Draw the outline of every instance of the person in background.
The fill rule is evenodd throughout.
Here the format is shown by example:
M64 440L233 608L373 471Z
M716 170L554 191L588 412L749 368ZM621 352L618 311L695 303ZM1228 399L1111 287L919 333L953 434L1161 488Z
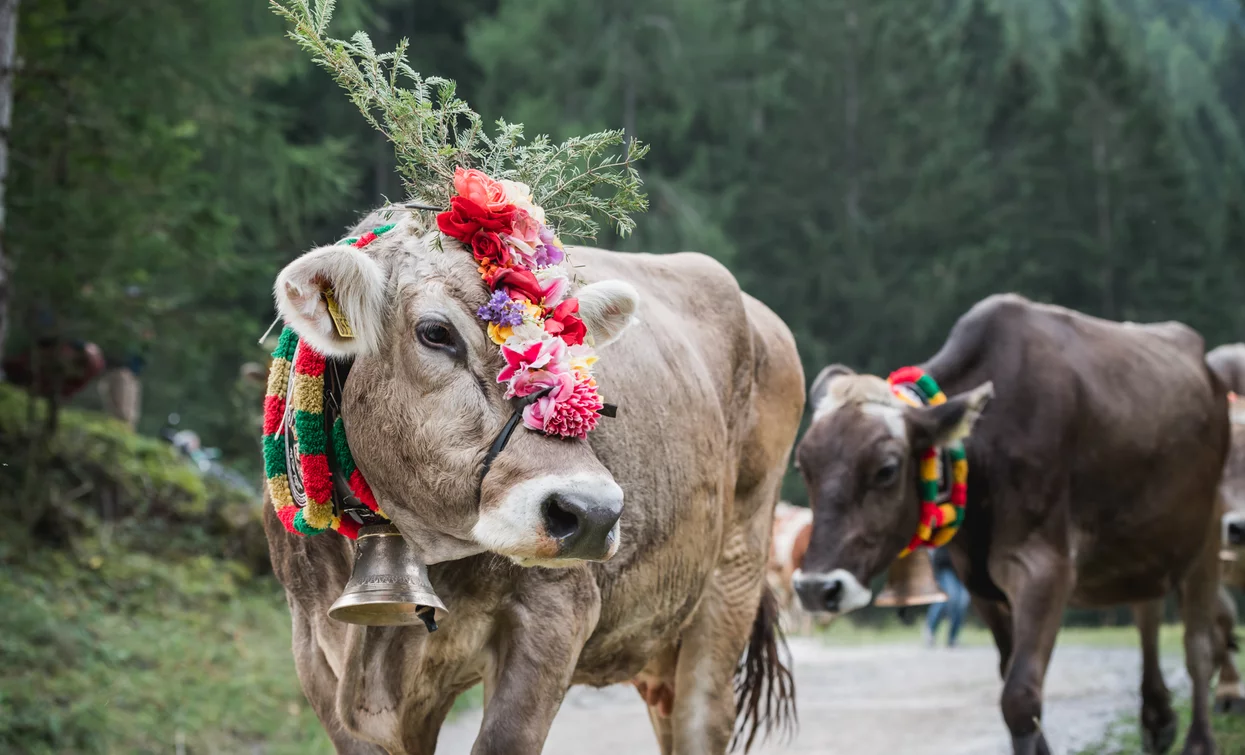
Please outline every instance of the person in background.
M940 589L949 597L946 602L935 604L929 608L924 634L926 643L930 648L935 646L939 626L945 615L949 622L947 641L947 647L955 647L970 600L967 590L957 577L945 548L939 548L932 551L931 559L935 577Z

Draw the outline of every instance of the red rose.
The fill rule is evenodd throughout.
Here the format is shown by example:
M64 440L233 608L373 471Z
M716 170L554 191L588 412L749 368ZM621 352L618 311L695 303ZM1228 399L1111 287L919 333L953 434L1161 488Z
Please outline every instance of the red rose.
M510 254L506 245L496 232L481 230L474 235L470 242L473 254L477 262L490 262L498 266L506 266L510 264Z
M544 328L548 333L562 338L567 345L577 345L582 344L586 333L586 327L581 319L577 315L579 304L577 298L569 298L561 303L549 314L544 322Z
M511 231L516 210L513 205L507 205L499 211L491 211L464 197L452 197L450 210L437 214L438 228L446 235L466 243L470 244L477 233L482 230L495 233Z
M544 296L541 284L532 272L524 269L508 268L498 272L491 285L495 289L503 289L513 299L526 299L536 304L540 304Z

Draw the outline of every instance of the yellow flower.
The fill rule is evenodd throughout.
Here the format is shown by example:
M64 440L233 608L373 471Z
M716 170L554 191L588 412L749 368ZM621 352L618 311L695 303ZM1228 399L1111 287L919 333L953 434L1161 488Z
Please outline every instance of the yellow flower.
M524 319L536 323L540 323L544 316L544 308L537 304L532 303L531 301L525 300L523 304L525 311Z
M488 335L493 342L498 345L503 345L513 334L513 330L512 326L500 326L495 323L489 323L487 330Z

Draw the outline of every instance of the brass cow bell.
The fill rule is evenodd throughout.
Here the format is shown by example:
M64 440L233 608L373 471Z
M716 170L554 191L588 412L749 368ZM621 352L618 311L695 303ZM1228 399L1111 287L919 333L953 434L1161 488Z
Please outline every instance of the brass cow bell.
M434 592L428 577L427 567L395 527L389 524L363 527L359 532L356 543L356 556L351 577L342 594L327 612L331 618L347 623L374 626L394 626L424 624L430 632L435 631L437 611L444 615L446 607Z
M914 551L907 556L897 559L889 568L885 587L875 600L874 605L882 607L904 607L924 605L946 602L948 598L937 585L928 553L923 549Z

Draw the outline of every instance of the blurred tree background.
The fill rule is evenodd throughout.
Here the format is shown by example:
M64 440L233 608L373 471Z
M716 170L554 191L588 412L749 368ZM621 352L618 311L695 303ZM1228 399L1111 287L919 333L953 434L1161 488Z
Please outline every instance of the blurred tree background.
M611 4L548 0L348 0L339 11L335 29L367 28L382 48L409 36L415 69L452 77L481 114L524 122L529 134L570 135L619 125L654 147L642 167L653 205L632 239L600 238L601 245L657 252L698 249L722 260L796 331L809 375L831 360L878 372L932 353L960 312L990 292L1013 291L1115 319L1187 321L1213 344L1245 337L1245 170L1245 34L1236 0L942 0L920 4L896 0L640 0ZM247 473L257 472L254 433L229 397L241 364L265 357L256 340L272 316L270 284L281 264L314 244L331 241L361 212L401 193L388 145L368 128L330 80L283 37L283 28L261 3L51 0L22 7L6 243L12 275L8 353L20 352L38 337L100 343L111 365L134 363L143 381L141 430L154 434L172 412Z
M646 252L703 251L721 260L795 331L809 378L830 361L880 373L931 355L961 312L988 294L1006 290L1118 320L1182 320L1200 330L1210 346L1245 337L1245 10L1236 0L760 0L339 0L334 33L366 29L381 50L408 36L415 70L457 79L460 93L487 119L502 117L556 138L619 126L653 147L641 167L653 206L631 239L600 238L599 245ZM332 242L363 212L401 193L390 146L368 127L335 85L286 39L282 23L256 0L28 0L19 6L3 249L7 262L7 344L11 379L40 368L57 387L73 378L55 371L57 349L98 343L107 368L135 373L142 385L138 432L156 436L173 413L254 486L259 478L257 414L263 386L239 373L246 363L267 364L257 340L272 318L271 284L281 266L314 245ZM38 690L57 654L120 669L160 645L131 639L110 645L63 628L68 616L116 616L115 591L125 588L160 596L159 621L184 622L174 599L199 567L216 575L204 594L230 605L229 642L261 644L281 604L269 592L241 599L224 566L159 567L175 550L263 571L263 546L238 535L237 491L183 477L161 445L77 411L105 405L91 385L76 393L62 423L6 387L0 398L0 505L21 524L0 540L2 597L27 607L0 617L0 658L31 673L1 691L0 749L92 751L91 716L127 709L116 693L57 713L38 693L70 699L99 680L55 677L64 689ZM318 737L286 668L290 724L240 717L224 749L288 725L312 740ZM12 533L60 548L64 562L41 557L37 583ZM163 726L195 732L196 720L131 721L136 733ZM46 512L75 506L80 513L48 522ZM147 751L140 738L116 751ZM181 525L152 530L153 517Z

